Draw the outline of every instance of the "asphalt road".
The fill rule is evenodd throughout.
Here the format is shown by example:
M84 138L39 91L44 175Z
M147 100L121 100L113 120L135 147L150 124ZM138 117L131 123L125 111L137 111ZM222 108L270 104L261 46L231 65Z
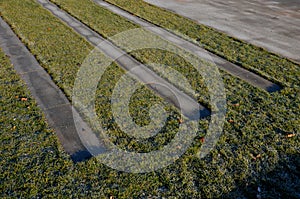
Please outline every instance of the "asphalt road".
M276 53L300 63L300 0L254 0L250 1L242 0L233 0L229 1L215 0L144 0L150 3L162 7L175 12L179 14L197 21L202 24L204 24L222 31L230 35L266 49L272 52Z

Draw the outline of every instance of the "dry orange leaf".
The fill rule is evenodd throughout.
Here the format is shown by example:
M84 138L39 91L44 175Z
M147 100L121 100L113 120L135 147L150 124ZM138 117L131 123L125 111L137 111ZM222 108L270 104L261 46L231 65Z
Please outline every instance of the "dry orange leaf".
M21 101L27 101L29 99L25 98L21 98Z
M250 154L252 159L256 160L256 157L252 154Z
M234 123L234 120L231 119L227 121L230 123Z
M184 120L181 118L179 119L179 123L183 123Z
M261 154L256 155L256 156L252 154L251 153L251 157L255 160L259 159L260 157L261 159Z
M200 142L203 143L204 143L205 139L203 136L201 139L200 137Z
M297 135L295 134L288 134L287 137L289 138L291 138Z

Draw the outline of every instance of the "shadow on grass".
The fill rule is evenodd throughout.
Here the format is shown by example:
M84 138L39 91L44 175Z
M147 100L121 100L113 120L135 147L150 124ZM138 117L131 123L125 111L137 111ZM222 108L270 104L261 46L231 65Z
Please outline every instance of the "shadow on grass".
M260 173L256 180L249 179L254 183L248 184L250 183L241 182L237 188L228 194L223 196L222 198L249 198L253 199L264 198L277 199L281 198L298 199L300 198L300 154L292 154L280 160L275 169L267 173Z
M271 93L274 92L282 90L284 88L282 86L275 84L273 84L273 85L267 88L266 90Z
M73 154L71 154L71 158L74 163L85 161L93 157L87 149L83 150L77 152Z

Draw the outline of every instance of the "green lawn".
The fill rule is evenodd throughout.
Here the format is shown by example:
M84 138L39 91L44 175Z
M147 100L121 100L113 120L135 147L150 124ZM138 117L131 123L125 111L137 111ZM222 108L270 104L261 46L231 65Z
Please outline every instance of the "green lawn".
M46 124L42 115L5 56L1 53L0 71L1 79L1 132L0 136L1 146L1 174L0 183L2 197L33 197L52 196L95 197L138 198L149 197L198 198L235 197L243 195L255 198L259 186L263 198L274 198L283 197L297 198L299 194L300 177L299 170L300 149L299 128L300 124L299 117L300 100L299 81L295 77L299 70L298 66L286 60L249 45L257 54L251 54L252 50L245 49L245 54L249 53L249 57L256 55L270 64L264 68L258 68L287 86L279 92L269 94L225 73L222 73L227 95L228 109L224 131L215 149L204 159L200 160L195 155L201 145L201 137L205 135L209 118L200 121L201 127L193 145L176 163L158 171L146 174L131 174L115 171L93 159L75 165L63 151L54 133ZM70 98L76 74L82 62L92 48L90 44L40 6L33 0L2 0L0 4L1 15L11 26L44 68L49 72L55 82L65 93ZM120 147L129 150L145 152L159 148L171 139L178 124L176 111L170 107L171 116L168 122L168 128L153 138L141 141L130 138L120 130L112 120L112 115L109 105L113 87L124 72L118 65L112 64L99 84L96 107L100 122L108 129L111 141ZM52 0L101 34L108 37L120 32L137 26L101 8L90 1ZM190 65L184 68L185 62L170 53L166 56L154 50L136 52L132 54L145 62L159 61L172 66L188 77L199 96L199 101L209 103L203 91L204 86L199 76L193 76ZM147 124L148 116L146 112L137 113L140 108L162 100L146 88L142 88L132 99L131 113L138 124ZM280 75L271 73L273 62L263 57L267 55L282 63L287 63L293 65L285 70L279 71L284 79L279 79ZM236 50L236 46L227 46L231 50ZM121 24L114 28L113 22ZM29 99L22 102L21 97ZM289 134L297 134L289 138Z
M294 63L291 61L269 52L263 49L231 37L227 36L227 35L216 30L183 17L155 6L149 4L142 0L104 0L110 3L114 4L146 20L164 28L168 29L176 34L188 39L210 51L230 61L266 77L272 81L278 81L284 85L286 84L299 87L300 78L299 65ZM53 0L57 2L63 2L58 0Z

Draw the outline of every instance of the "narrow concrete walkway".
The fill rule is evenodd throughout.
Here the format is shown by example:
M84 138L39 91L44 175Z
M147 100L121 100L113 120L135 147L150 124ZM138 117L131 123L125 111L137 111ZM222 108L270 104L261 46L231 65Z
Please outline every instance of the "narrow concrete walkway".
M74 162L82 161L91 157L91 155L81 142L76 129L75 122L79 130L82 130L78 133L92 133L91 129L88 126L79 116L73 108L70 103L61 90L57 87L48 74L40 65L14 33L5 21L0 16L0 46L6 55L8 55L15 69L27 85L31 93L44 113L49 124L56 132L63 147L68 154L70 154ZM75 114L73 118L73 110Z
M94 0L97 4L108 9L109 10L137 24L141 26L147 30L158 35L162 38L188 51L193 52L201 58L210 62L212 58L212 60L220 69L225 71L229 73L234 76L239 78L254 86L265 90L269 92L274 92L280 90L281 88L280 86L254 73L249 71L226 60L214 54L209 52L198 46L170 32L151 23L133 15L122 9L109 3L102 0Z
M191 119L198 119L199 112L201 117L206 117L210 115L210 110L200 104L194 99L177 88L164 79L159 76L154 72L130 56L124 51L114 45L82 23L68 14L68 13L62 10L55 5L47 0L37 0L40 4L51 12L57 17L78 33L93 45L98 47L102 52L113 60L114 60L123 68L127 71L130 71L130 73L142 82L146 83L147 86L168 101L181 110L182 114ZM147 84L150 82L155 82L155 84ZM98 45L102 42L102 45L98 46ZM158 85L165 85L163 86L156 86Z
M147 2L174 12L208 26L215 28L232 36L261 47L265 48L270 51L291 59L300 64L300 0L254 0L250 1L244 0L233 0L229 1L215 0L143 0Z

